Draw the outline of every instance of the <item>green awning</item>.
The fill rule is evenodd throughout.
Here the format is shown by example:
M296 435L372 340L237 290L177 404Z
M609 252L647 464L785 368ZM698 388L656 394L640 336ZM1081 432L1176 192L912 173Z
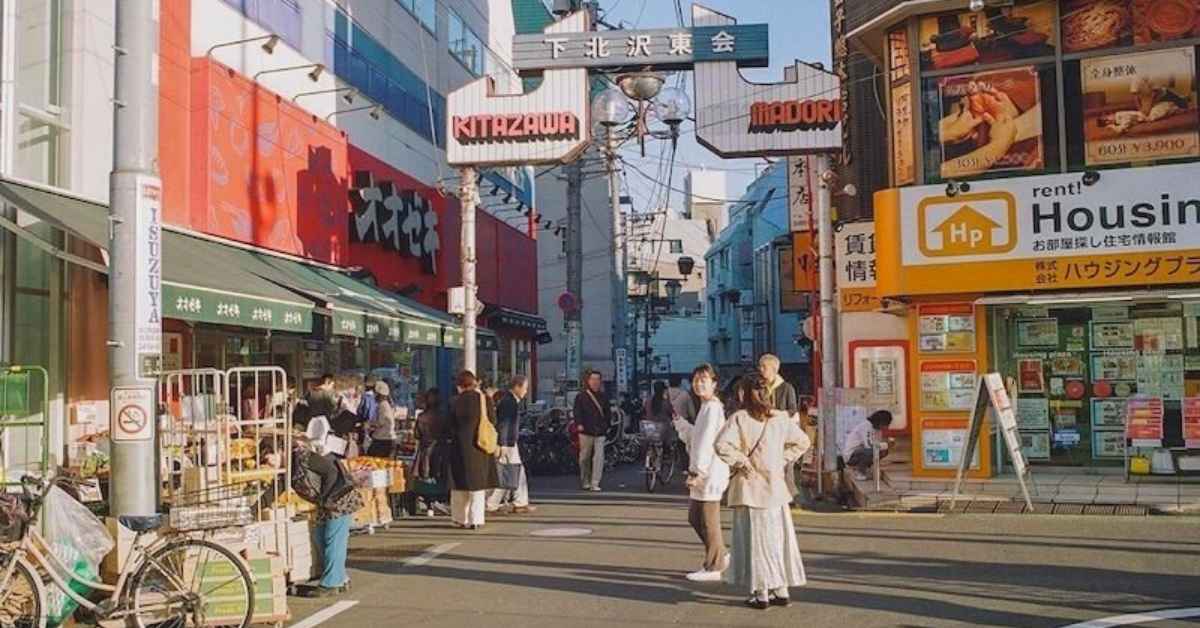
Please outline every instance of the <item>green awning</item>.
M447 314L385 291L364 281L353 278L336 270L262 253L252 253L259 265L253 270L270 280L313 299L333 313L333 334L384 341L433 346L442 346L441 327L445 322L454 320Z
M244 270L246 252L234 247L169 231L163 231L162 315L167 318L284 331L311 333L313 306L296 295ZM109 243L109 206L64 192L12 180L0 179L0 200L17 207L21 210L101 249L106 249ZM87 266L101 272L106 272L102 264L94 263Z
M109 210L107 205L72 195L65 191L58 191L8 179L0 179L0 199L40 218L76 236L89 241L102 248L107 248L109 237L108 216Z
M464 335L461 327L457 328L443 328L443 345L448 348L461 349L464 347Z
M314 302L332 316L333 334L442 347L442 327L456 324L450 315L328 268L252 249L163 229L163 316L182 320L305 333L312 333ZM109 245L108 209L107 205L29 183L0 179L0 199L102 249ZM104 266L90 264L102 273Z

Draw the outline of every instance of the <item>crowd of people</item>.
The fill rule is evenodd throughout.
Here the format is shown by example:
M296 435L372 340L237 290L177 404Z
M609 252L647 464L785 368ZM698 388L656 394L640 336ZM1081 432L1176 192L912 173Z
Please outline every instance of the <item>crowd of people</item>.
M655 384L642 409L642 419L662 424L668 443L678 443L688 453L688 520L704 547L702 568L685 576L696 583L724 581L750 592L745 605L759 609L790 604L789 589L807 583L790 510L798 491L793 469L812 445L804 427L809 409L781 374L778 357L762 355L756 371L738 376L722 391L719 373L707 363L693 369L689 390L683 390L678 379ZM524 376L513 376L506 391L491 390L468 370L456 377L454 394L443 407L441 394L435 388L420 395L415 432L417 447L410 472L413 492L428 501L431 515L441 507L456 529L477 530L485 526L488 513L533 513L519 447L521 409L530 387ZM322 377L297 412L297 422L312 437L311 421L328 416L328 431L348 443L346 450L329 455L330 464L320 465L322 491L337 496L320 499L317 536L325 550L325 568L315 595L335 594L349 586L344 561L351 516L358 506L339 480L337 458L352 457L360 444L370 455L395 456L397 413L390 402L387 382L376 382L353 407L333 393L333 377ZM614 417L601 373L589 369L573 402L573 418L579 429L579 482L583 491L601 492L605 461L605 441ZM892 416L882 410L851 430L842 452L846 465L861 477L874 464L875 433L889 424ZM723 501L733 512L731 544L726 546L721 523Z

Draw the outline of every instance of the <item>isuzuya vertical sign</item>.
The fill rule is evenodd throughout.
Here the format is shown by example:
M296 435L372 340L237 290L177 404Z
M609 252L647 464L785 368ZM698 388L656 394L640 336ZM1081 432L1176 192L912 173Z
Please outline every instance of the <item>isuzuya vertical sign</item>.
M840 77L818 66L797 62L785 75L784 83L750 84L739 74L742 67L766 67L769 62L769 32L767 24L738 25L733 18L698 5L693 7L693 27L660 29L591 31L588 12L576 12L540 33L515 36L513 46L513 67L523 76L543 76L542 85L524 95L496 95L491 79L484 77L450 94L448 105L448 163L458 166L496 166L563 163L572 160L590 142L589 69L611 73L695 70L696 139L716 154L725 158L831 152L841 150L843 112Z

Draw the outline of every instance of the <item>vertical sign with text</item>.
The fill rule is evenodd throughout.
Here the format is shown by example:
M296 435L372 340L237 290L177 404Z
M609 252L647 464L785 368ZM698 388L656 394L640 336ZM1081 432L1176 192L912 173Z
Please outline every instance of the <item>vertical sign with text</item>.
M136 302L135 306L137 371L141 378L155 378L161 370L162 336L162 246L161 213L162 183L158 177L145 175L137 177L136 190L137 211L136 238Z
M816 178L815 180L816 158L812 156L792 156L787 158L789 207L789 223L791 232L809 231L814 230L813 224Z

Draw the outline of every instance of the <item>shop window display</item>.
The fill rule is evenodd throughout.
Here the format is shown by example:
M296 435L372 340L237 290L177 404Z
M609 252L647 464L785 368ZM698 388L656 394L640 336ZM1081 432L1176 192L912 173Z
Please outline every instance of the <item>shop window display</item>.
M999 308L994 314L994 338L998 370L1015 383L1017 416L1028 459L1063 465L1093 465L1120 464L1124 454L1124 431L1129 409L1140 404L1162 408L1163 446L1183 447L1183 400L1200 395L1200 304L1168 301L1154 303L1097 303L1093 305Z

